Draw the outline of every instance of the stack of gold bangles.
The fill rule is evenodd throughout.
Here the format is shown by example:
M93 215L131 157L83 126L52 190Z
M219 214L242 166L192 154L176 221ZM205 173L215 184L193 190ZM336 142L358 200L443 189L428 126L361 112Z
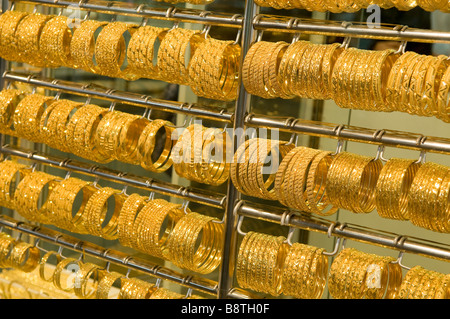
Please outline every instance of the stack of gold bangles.
M444 233L450 233L449 213L447 199L450 188L450 168L434 163L425 163L412 159L391 158L384 164L379 157L364 156L347 152L333 153L301 146L296 147L288 142L282 141L276 142L259 138L248 140L237 149L231 167L230 176L233 183L240 192L249 196L278 201L285 206L302 211L324 216L333 214L340 208L356 213L369 213L376 209L379 215L384 218L410 221L416 226ZM272 165L265 181L263 169L268 157ZM276 162L281 156L281 163Z
M67 99L55 98L35 93L31 94L21 94L17 89L4 89L0 93L0 133L7 133L39 143L44 143L53 148L66 152L100 163L108 163L115 160L140 166L152 172L163 172L169 169L175 160L174 168L179 175L191 180L212 185L220 185L228 180L230 165L229 160L230 154L231 138L225 129L207 128L197 124L190 125L178 137L174 124L166 120L157 119L151 120L144 116L140 116L105 108L92 104L74 102ZM160 141L164 142L162 151L159 151ZM8 118L7 125L1 122L3 118Z
M425 10L431 12L436 10L440 10L444 12L450 12L450 5L447 0L367 0L348 1L340 0L329 0L316 2L312 1L286 0L255 0L255 3L260 6L267 7L271 7L277 9L305 9L309 11L315 11L324 12L329 11L334 13L349 12L355 12L367 8L372 5L376 5L384 9L396 8L402 11L408 11L416 7L420 7Z
M434 271L428 270L420 266L414 266L406 274L399 289L398 299L450 299L450 274L445 275L445 274Z
M53 225L69 231L81 234L88 234L111 240L119 239L122 244L156 257L168 260L180 267L201 273L211 273L221 264L224 224L215 218L192 212L180 204L174 204L162 199L150 199L135 193L129 195L110 187L105 187L70 176L62 180L44 172L34 170L7 160L0 163L0 197L5 206L16 209L19 214L30 221ZM22 172L23 177L15 188L11 184L17 177L17 172Z
M395 258L378 256L360 251L353 248L345 248L340 252L331 265L328 282L328 289L333 298L338 299L395 299L398 295L402 279L402 272L400 267Z
M450 93L450 61L447 56L431 56L408 52L402 54L393 50L374 51L351 48L335 43L331 44L316 44L306 41L294 41L294 43L258 41L251 46L244 60L242 71L242 80L247 92L265 98L279 98L290 99L296 97L315 99L333 99L339 107L346 108L387 112L398 111L421 116L436 117L446 122L450 122L448 97Z
M240 64L240 45L235 42L210 38L207 32L185 30L177 27L170 29L146 25L142 26L117 21L109 22L90 20L81 21L79 26L71 28L71 19L67 17L12 11L8 11L0 16L0 57L10 61L23 62L34 66L55 68L61 66L80 69L101 75L129 80L136 80L140 78L147 78L166 81L183 85L189 85L198 96L218 100L231 101L236 99L239 82ZM124 41L129 35L130 39L128 43Z
M39 249L35 246L27 242L15 239L9 235L5 233L0 233L0 268L14 268L27 273L33 271L38 266L40 258L40 253Z

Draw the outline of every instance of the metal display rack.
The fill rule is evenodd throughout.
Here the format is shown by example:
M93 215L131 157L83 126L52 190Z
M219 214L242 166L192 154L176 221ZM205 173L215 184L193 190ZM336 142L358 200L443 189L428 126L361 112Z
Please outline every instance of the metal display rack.
M234 285L234 271L239 219L244 217L260 219L281 224L284 211L279 208L262 206L244 200L230 180L225 194L210 193L206 191L172 184L116 171L100 166L5 145L0 145L1 154L92 176L221 209L224 213L225 237L220 271L217 282L204 279L200 277L185 276L161 266L132 258L120 252L96 246L56 232L52 230L19 222L5 216L0 216L0 227L4 227L78 251L82 251L103 260L128 267L162 279L166 279L192 289L201 291L217 298L251 298L252 294L241 290ZM52 91L63 92L141 107L212 120L230 125L234 130L252 127L275 129L293 134L300 134L416 150L423 153L430 152L450 155L450 139L382 129L376 130L333 123L324 123L289 117L274 117L250 112L250 96L241 83L233 112L226 110L189 103L162 100L129 92L122 92L93 85L89 85L8 71L4 66L1 72L3 82L20 82ZM191 9L179 9L171 6L165 9L127 3L115 2L44 0L18 0L23 3L60 8L75 7L84 11L139 17L150 19L168 19L174 21L196 23L237 28L241 45L241 59L243 59L259 31L274 31L354 37L361 37L423 42L450 42L450 33L406 28L400 26L371 29L364 25L342 24L325 21L268 16L259 14L259 7L251 0L245 0L245 11L243 15L227 14ZM286 226L324 233L334 237L352 239L405 252L409 252L450 262L450 246L404 236L400 234L387 234L378 230L365 229L354 225L343 225L301 214L291 218ZM242 141L236 139L234 145L235 151Z

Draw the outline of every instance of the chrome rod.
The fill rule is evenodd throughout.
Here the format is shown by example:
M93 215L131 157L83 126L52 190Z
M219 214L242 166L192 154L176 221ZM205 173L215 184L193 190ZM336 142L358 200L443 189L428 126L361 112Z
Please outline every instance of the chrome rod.
M338 227L334 227L331 234L336 236L375 245L379 246L416 254L432 258L446 261L450 261L450 246L419 239L415 239L409 236L388 233L378 230L371 230L349 224L342 228ZM252 218L259 219L275 223L281 223L283 213L287 211L276 207L266 207L257 205L242 201L238 205L236 210L239 215ZM305 214L298 214L291 217L286 225L310 231L313 231L327 234L332 226L332 222ZM403 240L399 240L399 238L407 238Z
M237 28L241 27L243 21L242 16L226 13L211 12L202 10L178 8L172 6L168 7L150 7L143 4L135 4L126 2L110 1L83 0L79 1L63 0L15 0L12 2L18 2L36 5L40 5L52 7L63 8L108 14L130 16L146 18L161 19L182 22L187 22L204 24Z
M213 295L217 294L217 285L214 281L196 276L191 277L190 280L186 280L187 277L175 271L158 265L138 257L131 256L119 251L111 249L107 249L65 234L62 235L57 231L43 227L39 227L26 223L18 221L8 216L0 215L0 226L8 228L63 247L74 251L81 252L86 254L111 263L131 269L142 272L149 275L166 280L206 293Z
M31 76L27 74L23 74L14 72L4 72L3 79L7 81L27 83L31 85L45 88L51 90L60 91L87 97L93 97L115 102L118 102L130 105L181 114L223 122L231 122L233 115L225 110L216 108L180 102L155 99L150 96L142 95L136 93L121 91L115 91L96 85L86 85L81 83Z
M445 154L450 154L450 139L438 137L426 136L420 134L414 133L381 129L373 129L344 125L340 125L308 120L280 117L274 117L263 115L249 114L246 118L246 125L248 126L275 129L285 132L331 138L350 141L388 146L420 151ZM287 121L291 124L286 125Z
M11 156L23 158L46 165L80 173L87 175L101 178L109 181L121 183L129 186L147 190L158 193L183 199L218 208L223 209L225 204L225 198L223 195L211 194L204 190L193 189L155 180L118 171L70 159L47 155L37 152L32 152L18 148L9 146L4 146L0 148L0 153Z
M329 36L354 37L357 38L370 38L399 41L404 40L414 42L421 42L432 43L437 42L450 43L450 32L446 31L429 30L425 29L409 28L405 26L395 25L390 26L386 25L380 25L375 27L364 23L356 22L354 23L345 21L341 22L324 20L306 19L298 19L290 17L259 15L255 17L253 26L256 30L273 31L279 31L309 34L317 34Z

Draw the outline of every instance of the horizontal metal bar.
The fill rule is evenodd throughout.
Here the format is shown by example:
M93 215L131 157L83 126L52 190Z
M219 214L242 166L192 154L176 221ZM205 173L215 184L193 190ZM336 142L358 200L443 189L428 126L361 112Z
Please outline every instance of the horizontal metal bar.
M182 22L190 22L204 24L237 28L241 27L243 19L241 15L226 13L211 12L202 10L178 8L172 6L164 8L162 7L150 7L144 4L135 4L126 2L110 1L99 1L83 0L79 1L63 0L15 0L12 2L20 2L30 4L61 8L69 8L73 10L78 10L116 15L132 16L146 18L161 19Z
M20 222L8 216L0 215L0 226L6 227L32 236L36 238L44 240L72 250L86 254L111 263L148 274L152 276L166 280L212 295L217 295L217 283L208 279L196 276L188 277L175 271L143 259L137 257L131 256L119 251L111 249L107 249L62 233L43 227L39 227L26 223Z
M226 196L222 195L212 194L204 190L193 189L159 181L152 179L125 173L102 167L70 159L53 156L9 146L4 146L0 148L0 153L7 155L23 158L46 165L57 167L70 171L81 173L87 175L101 178L109 181L121 183L126 185L143 189L158 193L175 197L222 209L224 208Z
M385 24L377 26L365 24L358 22L342 22L323 20L292 18L294 17L270 16L262 14L255 16L253 25L256 30L267 31L280 31L296 33L313 34L317 34L329 36L354 37L359 38L370 38L399 41L405 40L406 41L432 43L437 42L450 43L450 32L424 29L409 28L402 25L387 25Z
M338 227L332 228L331 235L388 248L433 258L446 261L450 261L450 246L419 239L414 239L409 236L403 236L396 234L387 233L379 230L369 230L356 225L349 224L342 228ZM287 211L273 207L268 208L242 201L238 204L236 212L242 216L269 221L275 223L281 223L283 213ZM298 214L291 217L286 225L306 230L329 234L330 226L333 226L333 222L303 214Z
M438 137L425 136L420 134L399 131L380 129L373 129L327 123L315 121L282 117L274 117L263 115L249 114L246 118L246 125L248 126L272 129L277 129L283 132L287 132L295 134L304 134L350 141L395 147L426 152L446 154L450 154L450 139Z
M3 79L7 81L12 81L26 83L34 86L43 87L50 90L60 91L75 94L80 96L100 98L105 100L118 102L130 105L175 113L179 113L191 116L218 121L223 122L232 122L233 114L228 112L224 109L220 109L216 108L174 101L155 99L150 96L142 95L136 93L121 91L117 91L109 89L96 85L91 85L48 78L43 78L30 75L7 71L3 75Z

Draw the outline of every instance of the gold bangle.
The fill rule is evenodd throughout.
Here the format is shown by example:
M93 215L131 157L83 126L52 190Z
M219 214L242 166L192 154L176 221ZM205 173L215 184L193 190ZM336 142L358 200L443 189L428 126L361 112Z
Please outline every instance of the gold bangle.
M39 49L44 59L44 63L49 67L57 67L62 66L69 67L73 67L73 63L71 62L70 45L72 37L72 32L68 25L69 19L64 16L54 16L47 21L41 32L39 40Z
M108 187L103 187L93 194L89 199L86 205L84 213L83 223L87 231L92 235L98 236L103 238L112 240L117 239L117 231L118 217L125 199L123 194L116 190ZM112 195L114 198L114 211L108 219L108 200ZM106 223L106 225L102 225Z
M438 117L442 120L446 122L450 122L450 102L448 102L448 98L450 91L450 65L446 70L440 82L437 96L437 100L436 107L437 107Z
M70 269L71 271L75 270L79 270L81 266L81 261L73 258L64 258L56 265L53 277L53 283L57 288L66 292L74 292L74 278L71 273L71 275L63 275L64 270L71 265L71 268L75 267L74 269ZM62 279L65 279L67 285L63 285ZM70 279L73 282L69 282Z
M4 233L0 233L0 267L3 268L11 268L12 266L12 262L11 255L13 250L16 243L15 239L13 238L9 235Z
M75 29L73 33L72 38L70 45L70 52L73 63L74 68L78 68L90 72L97 73L98 69L94 62L95 48L95 34L98 29L106 25L107 22L91 20L86 20L81 23L79 27Z
M14 196L17 185L24 177L24 176L30 171L26 169L26 166L21 164L10 161L4 161L0 163L0 205L7 208L15 209L15 203Z
M116 144L115 155L116 159L123 162L137 165L141 163L139 152L139 139L143 134L146 127L148 126L149 122L147 118L136 116L130 116L126 121L122 122L120 132L118 138L118 143ZM169 135L168 138L172 138Z
M80 267L75 275L74 284L74 294L78 297L84 299L90 299L95 296L98 284L98 278L100 275L101 269L97 265L89 263L81 263ZM92 282L90 282L90 279L93 275Z
M14 114L17 106L21 99L23 99L23 94L20 90L10 89L3 89L0 93L0 133L16 136L16 132L14 131L12 126L14 122Z
M133 193L125 200L119 215L118 220L117 230L118 238L121 244L128 247L132 247L132 244L135 236L134 231L134 225L135 219L138 214L143 208L146 202L146 197L140 195L136 193Z
M95 60L97 64L96 72L100 74L111 77L120 77L127 78L129 70L123 69L123 65L126 55L126 46L124 36L125 32L129 32L131 36L136 31L137 25L124 23L125 22L116 21L107 24L103 27L95 42Z
M22 20L30 14L26 12L14 11L7 11L0 15L0 24L1 28L0 39L0 55L4 60L19 62L23 62L20 56L20 52L18 49L18 45L16 35L16 31Z
M204 39L200 36L199 31L180 28L176 27L168 31L161 42L158 52L157 61L157 68L161 79L171 83L175 83L181 85L189 85L188 70L188 63L185 62L189 51L189 55L193 56L199 44Z
M37 67L46 67L47 65L43 55L39 49L39 40L43 29L48 20L49 20L53 17L48 15L43 15L36 13L32 13L23 18L17 27L16 34L15 33L16 38L17 48L19 51L21 61Z
M381 217L401 220L405 220L409 219L408 204L408 194L415 175L420 166L415 160L406 160L394 158L391 158L384 166L380 172L379 179L378 178L375 194L376 208L378 213Z
M203 274L212 273L220 264L222 259L221 255L223 243L223 233L224 229L222 224L215 218L192 212L180 218L167 239L167 259L179 267Z
M151 295L156 289L154 285L139 279L135 278L121 278L122 285L119 294L118 299L148 299Z
M34 270L38 266L40 258L40 253L39 249L35 246L25 242L17 242L14 246L11 252L11 263L12 267L20 270L24 272L30 272Z
M48 221L46 211L48 203L48 200L53 190L57 184L56 177L43 172L36 171L25 175L18 185L14 195L15 206L18 213L25 218L31 221L45 223ZM48 187L47 196L42 201L42 205L38 207L38 201L44 187Z
M120 273L105 271L107 272L103 273L97 285L96 298L99 299L110 299L110 292L115 282L122 279L122 275Z
M48 261L51 256L55 255L56 257L56 264L57 264L62 260L61 255L53 251L49 251L40 259L39 266L39 275L42 280L46 282L53 282L53 280L55 269L52 269L52 272L49 277L46 277L46 267Z

